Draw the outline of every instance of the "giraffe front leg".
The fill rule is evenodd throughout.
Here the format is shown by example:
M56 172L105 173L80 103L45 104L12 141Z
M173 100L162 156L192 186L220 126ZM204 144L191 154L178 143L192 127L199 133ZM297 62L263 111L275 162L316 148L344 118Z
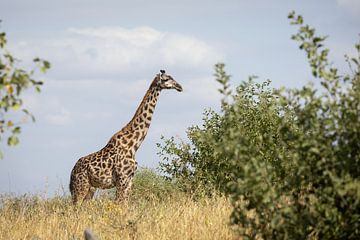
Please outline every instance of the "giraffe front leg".
M131 188L132 184L132 180L134 176L137 166L136 162L133 160L129 161L128 160L129 165L126 165L122 167L123 168L117 170L116 191L115 201L120 203L121 202L127 201L129 196L129 192Z
M88 191L86 197L85 195L84 201L89 200L91 200L93 197L96 191L96 188L94 187L90 187Z
M127 180L125 181L121 181L117 184L116 189L115 201L119 203L123 202L127 202L128 201L129 193L130 187L131 189L132 182L131 180Z

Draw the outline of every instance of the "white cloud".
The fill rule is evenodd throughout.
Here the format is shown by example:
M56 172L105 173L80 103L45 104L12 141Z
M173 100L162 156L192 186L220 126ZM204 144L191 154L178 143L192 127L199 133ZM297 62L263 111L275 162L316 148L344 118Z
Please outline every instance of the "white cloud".
M214 102L217 98L215 82L210 75L209 71L215 62L221 60L222 54L207 43L194 37L172 32L162 32L149 27L140 27L132 29L117 27L101 27L97 28L70 28L64 32L52 33L52 37L46 36L35 38L22 37L19 41L15 41L11 48L17 58L22 59L25 63L35 56L39 56L48 60L52 63L52 68L48 74L41 94L27 94L26 106L37 118L39 122L45 121L48 125L61 126L75 125L83 121L105 120L111 117L112 111L121 113L121 122L126 121L133 113L146 91L157 70L163 67L168 70L184 87L183 99L201 104ZM200 70L201 74L190 78L188 72L196 73Z
M141 27L133 29L127 29L119 27L102 27L100 28L85 28L83 29L71 28L67 31L77 34L81 36L85 36L103 39L114 39L122 41L125 43L139 47L147 47L155 42L160 40L164 37L165 33L162 33L152 28L148 27Z
M44 37L32 39L23 39L12 46L13 50L20 59L29 59L34 56L40 56L50 61L53 67L50 73L54 76L58 76L70 78L115 76L126 73L126 74L137 73L140 71L157 69L163 67L174 69L210 69L214 63L218 62L223 58L221 53L216 49L205 42L194 37L188 36L183 34L170 32L162 32L149 27L141 27L132 29L128 29L119 27L100 27L96 28L71 28L66 31L50 37Z

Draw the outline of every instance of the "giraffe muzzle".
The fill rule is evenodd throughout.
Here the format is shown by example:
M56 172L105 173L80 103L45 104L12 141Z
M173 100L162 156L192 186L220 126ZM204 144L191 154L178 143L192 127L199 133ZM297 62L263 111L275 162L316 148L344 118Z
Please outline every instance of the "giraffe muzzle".
M175 83L174 87L177 91L182 92L183 90L182 86L180 84L176 83Z

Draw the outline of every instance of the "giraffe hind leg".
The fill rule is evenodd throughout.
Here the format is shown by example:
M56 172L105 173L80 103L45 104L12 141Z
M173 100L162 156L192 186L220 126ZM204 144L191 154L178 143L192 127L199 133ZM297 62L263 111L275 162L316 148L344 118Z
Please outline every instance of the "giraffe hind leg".
M72 179L71 186L71 192L74 205L75 204L81 203L85 200L87 199L91 199L93 195L95 192L95 190L92 192L91 186L88 180L84 177L79 176Z

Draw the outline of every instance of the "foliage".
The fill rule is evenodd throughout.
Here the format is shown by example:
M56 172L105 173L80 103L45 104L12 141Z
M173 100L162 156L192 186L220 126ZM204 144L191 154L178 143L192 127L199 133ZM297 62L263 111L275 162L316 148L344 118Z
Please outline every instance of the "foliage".
M133 181L133 186L131 190L131 195L129 201L138 201L139 199L149 201L163 201L169 199L175 195L180 193L177 185L169 181L155 172L154 170L146 168L141 168L143 169L138 170L135 175Z
M215 151L214 145L221 141L224 129L223 124L223 117L218 113L208 108L203 115L203 122L202 126L193 126L188 128L187 133L189 143L183 142L177 143L174 137L168 139L162 138L164 144L157 144L160 150L158 154L163 160L160 164L160 170L170 179L174 181L185 191L190 192L196 195L212 195L215 190L225 191L225 184L229 181L229 177L228 171L230 166L226 157L221 155ZM230 76L225 73L224 68L224 64L217 64L215 68L215 74L216 80L224 87L218 91L225 96L222 102L224 108L226 105L226 97L231 96L231 91L229 83Z
M201 128L197 126L190 127L187 132L190 143L181 142L177 145L174 137L168 139L164 139L164 145L158 144L160 150L159 155L162 156L164 161L160 163L160 168L168 179L173 181L184 191L196 194L211 194L214 188L222 187L225 179L217 173L218 167L223 163L220 159L216 157L212 147L212 143L204 141L203 134L210 135L212 140L220 139L221 135L220 131L220 116L213 111L209 110L204 113L203 124Z
M27 109L23 108L23 102L22 95L24 91L29 88L35 88L36 91L40 92L40 86L44 83L41 81L33 79L36 68L30 71L26 71L18 66L19 60L16 59L6 48L7 41L5 32L0 32L0 141L3 139L7 139L7 145L13 146L19 143L18 135L21 133L21 122L16 122L11 112L22 111L25 115L30 116L34 121L34 118ZM50 62L38 58L34 58L34 62L43 74L50 68Z
M231 223L238 227L239 234L246 238L285 239L302 239L306 238L325 239L359 239L360 232L360 146L360 44L355 45L358 56L353 58L346 58L351 70L349 74L340 74L338 69L332 66L327 58L329 50L323 47L325 37L316 36L314 29L303 23L303 18L293 12L288 15L292 24L299 26L299 31L291 38L300 42L300 49L305 51L313 75L320 83L318 90L311 83L300 89L270 89L268 80L261 84L255 82L253 76L239 86L233 95L230 90L229 76L225 73L223 64L216 65L216 78L222 85L221 91L224 95L221 113L206 111L203 126L196 126L188 129L189 143L176 143L174 138L167 139L160 147L163 160L161 167L168 177L180 182L188 182L193 189L202 185L228 193L233 205Z

